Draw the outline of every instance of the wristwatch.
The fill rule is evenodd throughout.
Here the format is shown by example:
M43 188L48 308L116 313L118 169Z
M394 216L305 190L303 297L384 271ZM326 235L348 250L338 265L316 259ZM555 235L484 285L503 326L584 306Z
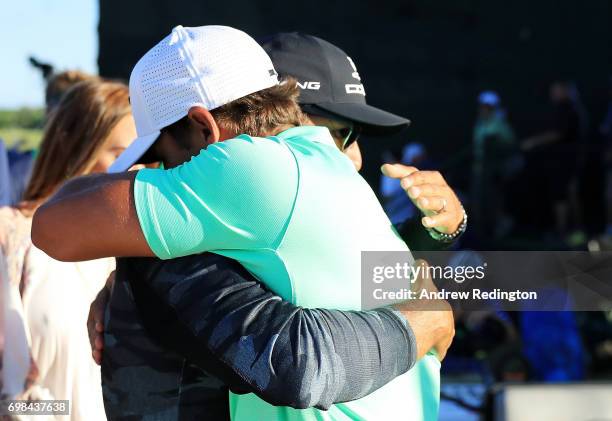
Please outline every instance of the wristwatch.
M428 231L431 237L436 240L445 243L449 243L453 241L462 234L464 233L467 227L467 218L468 220L467 214L464 208L462 206L463 218L461 223L455 231L455 232L449 234L440 232L434 228L427 228Z

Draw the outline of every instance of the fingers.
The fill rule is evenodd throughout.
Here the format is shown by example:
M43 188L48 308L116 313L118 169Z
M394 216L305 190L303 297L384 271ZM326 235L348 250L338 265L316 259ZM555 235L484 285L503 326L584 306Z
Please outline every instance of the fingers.
M424 288L425 279L427 276L429 271L427 269L428 265L426 261L422 259L416 259L413 265L416 268L420 268L417 276L416 276L411 288L414 291L419 291Z
M92 316L92 308L90 305L90 310L87 322L87 326L88 336L90 344L92 351L95 347L95 340L96 334L95 323ZM92 305L93 307L93 302Z
M409 174L403 177L402 182L402 187L406 189L412 186L418 186L423 184L427 184L443 186L448 186L442 175L437 171L414 171Z
M452 310L449 308L439 313L445 318L446 322L446 333L443 337L441 341L434 347L436 351L439 360L442 361L447 354L448 350L452 344L454 336L455 336L454 319Z
M102 358L102 352L104 345L104 339L103 335L104 331L104 312L109 296L107 287L105 286L97 295L95 299L90 306L90 309L87 322L88 335L92 352L92 357L97 364L101 364ZM111 275L114 281L114 271ZM109 281L111 278L109 275Z
M445 198L437 196L433 196L431 197L423 197L418 199L417 202L419 209L427 213L432 213L439 212L445 208L447 204L447 200Z
M381 168L381 172L386 176L392 178L400 179L408 176L419 170L417 168L400 164L384 164Z
M430 228L445 227L449 226L453 223L454 215L447 212L443 212L435 215L426 216L421 219L422 223L426 228Z
M96 364L101 365L102 361L102 352L97 350L93 350L95 351L92 351L92 357L96 363Z
M401 179L400 184L414 204L426 215L421 221L426 228L434 228L443 233L451 233L456 231L463 221L464 215L463 207L457 196L448 185L442 175L437 171L420 171L416 168L398 164L385 164L380 168L385 176Z
M432 184L423 184L416 186L405 186L404 180L408 180L406 178L402 180L401 185L406 191L411 199L417 199L423 196L437 196L444 197L449 195L449 187L443 186Z
M411 187L406 190L408 195L416 206L424 213L428 215L443 211L449 211L449 204L453 204L453 199L454 197L450 188L446 186L442 186L431 184L425 184ZM450 208L454 210L454 206Z
M422 348L425 352L433 348L440 361L444 359L451 344L455 333L453 313L449 304L445 300L435 299L416 299L395 306L398 310L408 313L403 313L411 325L415 327L414 318L420 314L427 314L428 318L427 323L427 339L430 340L436 335L435 342ZM428 264L425 260L419 259L414 261L414 266L420 269L414 284L414 291L424 290L430 293L439 291L438 290L432 279ZM432 332L432 326L436 327Z
M103 325L100 323L95 323L96 326L94 330L90 332L90 344L92 348L92 356L95 362L100 365L102 361L102 353L104 348Z
M99 365L101 365L102 353L104 346L104 339L103 335L104 329L102 322L88 322L88 333L89 337L90 345L92 349L92 356L95 362Z
M104 346L103 328L101 331L96 330L93 334L93 338L90 340L92 344L92 356L97 365L101 365Z
M446 183L442 177L438 172L427 172L419 171L401 180L401 185L405 190L412 201L425 215L422 221L423 225L427 228L436 228L439 232L450 233L456 231L462 222L464 213L461 203L453 191ZM411 182L420 182L425 180L432 181L432 183L415 184L411 185ZM441 185L437 183L439 176L442 181ZM423 173L428 173L423 176L419 175Z
M116 272L114 269L113 271L111 271L105 283L105 287L109 289L109 290L113 288L112 287L114 283Z
M417 281L415 283L416 287L415 290L425 290L431 292L437 292L438 290L433 281L429 268L429 264L425 260L419 259L415 261L414 267L421 267L418 273Z
M94 343L95 347L94 350L101 351L102 351L104 347L103 336L101 333L96 333L96 335Z

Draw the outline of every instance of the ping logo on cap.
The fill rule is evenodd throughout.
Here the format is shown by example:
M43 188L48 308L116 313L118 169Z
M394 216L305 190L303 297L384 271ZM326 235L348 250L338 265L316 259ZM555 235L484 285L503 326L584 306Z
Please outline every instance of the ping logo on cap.
M316 81L309 81L299 82L300 81L296 82L297 86L301 89L315 90L319 90L321 86L321 83Z

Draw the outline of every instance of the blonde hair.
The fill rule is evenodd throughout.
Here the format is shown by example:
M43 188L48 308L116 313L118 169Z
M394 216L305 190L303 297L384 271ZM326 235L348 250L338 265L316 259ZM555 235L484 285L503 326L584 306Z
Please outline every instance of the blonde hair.
M98 153L113 128L120 120L131 112L129 101L128 87L121 83L98 80L88 80L75 85L64 96L48 122L45 129L39 153L36 159L31 178L23 197L25 201L40 203L54 193L66 179L89 173L96 162Z

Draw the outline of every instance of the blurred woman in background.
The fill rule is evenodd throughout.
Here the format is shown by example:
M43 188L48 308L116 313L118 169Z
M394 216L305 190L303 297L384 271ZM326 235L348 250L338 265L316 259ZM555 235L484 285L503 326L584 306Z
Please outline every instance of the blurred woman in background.
M47 124L32 176L20 205L16 208L0 208L0 378L0 399L51 399L70 400L70 420L106 420L103 407L99 367L93 362L86 327L89 305L114 267L114 259L70 263L55 261L30 243L31 218L35 210L69 178L97 172L104 172L137 135L129 104L127 87L121 83L89 79L72 87L62 99Z

